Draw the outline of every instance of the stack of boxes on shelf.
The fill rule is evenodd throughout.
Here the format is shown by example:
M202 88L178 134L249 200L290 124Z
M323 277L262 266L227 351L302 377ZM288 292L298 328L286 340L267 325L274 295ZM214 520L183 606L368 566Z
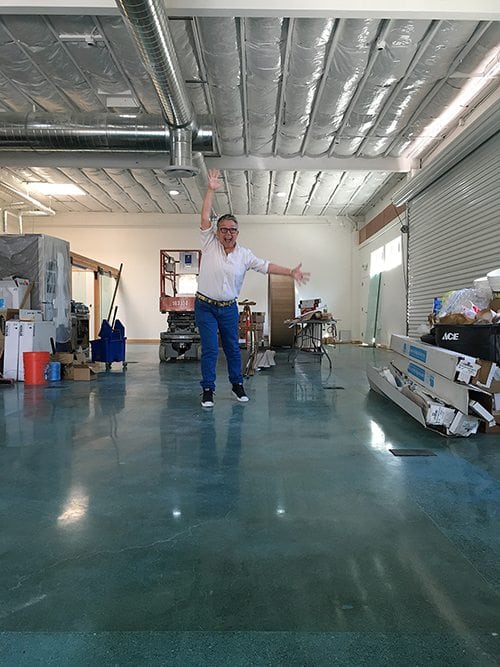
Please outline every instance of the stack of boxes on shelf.
M423 343L405 336L392 334L391 339L392 356L389 366L385 368L367 367L367 373L370 387L392 400L426 427L446 435L468 436L480 430L487 432L500 432L500 370L494 362L480 359L461 353Z

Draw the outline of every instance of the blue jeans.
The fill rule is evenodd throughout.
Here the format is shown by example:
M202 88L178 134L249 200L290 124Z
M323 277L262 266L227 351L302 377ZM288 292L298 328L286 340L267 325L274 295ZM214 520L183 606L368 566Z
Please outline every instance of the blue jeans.
M223 349L227 361L229 381L233 384L239 384L243 383L241 356L239 345L239 315L237 303L224 307L220 307L210 304L199 299L195 299L195 318L201 340L201 365L202 379L200 383L202 388L215 390L216 374L216 367L218 355L218 333L219 331Z

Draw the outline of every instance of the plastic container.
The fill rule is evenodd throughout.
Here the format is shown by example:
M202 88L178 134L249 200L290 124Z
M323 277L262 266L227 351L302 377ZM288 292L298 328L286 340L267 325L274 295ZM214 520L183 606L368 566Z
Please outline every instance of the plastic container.
M49 382L55 382L61 380L61 363L52 361L48 363L47 378Z
M24 381L25 385L42 385L47 383L47 376L50 353L46 351L40 351L36 352L23 352L24 372Z
M486 275L482 277L478 278L473 281L473 287L474 289L490 291L489 281Z
M107 364L114 362L125 361L126 343L125 331L124 327L120 321L116 320L113 329L106 320L103 320L99 334L100 338L96 340L90 341L91 347L91 355L93 361L105 362Z
M500 293L500 269L496 269L488 273L486 277L487 277L490 288L493 293Z
M495 362L500 364L500 325L467 325L435 324L436 345L438 346L474 357Z

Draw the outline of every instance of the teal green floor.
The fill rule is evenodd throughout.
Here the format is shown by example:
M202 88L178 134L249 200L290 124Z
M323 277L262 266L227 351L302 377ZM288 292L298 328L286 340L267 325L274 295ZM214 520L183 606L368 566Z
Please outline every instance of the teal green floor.
M386 399L368 390L365 364L387 359L387 352L343 344L332 351L334 369L302 353L293 368L283 352L277 354L277 366L262 370L245 382L250 403L240 405L232 398L221 360L214 409L201 409L197 362L159 364L157 346L128 345L128 370L119 364L90 383L65 382L45 387L0 387L0 665L326 665L498 665L500 660L500 436L480 435L465 439L448 439L426 430ZM388 451L391 447L432 449L436 457L396 458Z

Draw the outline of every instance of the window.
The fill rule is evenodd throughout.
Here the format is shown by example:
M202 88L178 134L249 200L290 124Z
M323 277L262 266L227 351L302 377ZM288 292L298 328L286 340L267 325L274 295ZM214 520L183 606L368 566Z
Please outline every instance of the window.
M370 261L370 278L380 273L384 271L384 246L382 246L371 252Z
M370 259L370 277L383 272L388 271L401 265L402 261L401 244L400 236L371 252Z
M401 245L401 241L400 236L385 245L385 255L384 270L388 271L401 265L402 261Z

